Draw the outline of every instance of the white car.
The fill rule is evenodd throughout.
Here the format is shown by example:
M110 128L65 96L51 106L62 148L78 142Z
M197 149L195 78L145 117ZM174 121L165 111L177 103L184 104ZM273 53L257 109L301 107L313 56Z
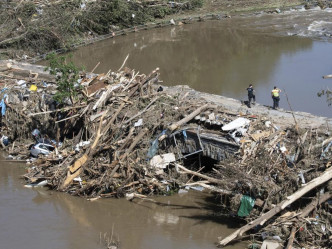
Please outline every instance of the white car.
M38 157L40 155L46 155L50 154L50 152L54 151L55 147L52 145L44 143L38 143L34 145L33 145L30 150L30 154L34 157Z

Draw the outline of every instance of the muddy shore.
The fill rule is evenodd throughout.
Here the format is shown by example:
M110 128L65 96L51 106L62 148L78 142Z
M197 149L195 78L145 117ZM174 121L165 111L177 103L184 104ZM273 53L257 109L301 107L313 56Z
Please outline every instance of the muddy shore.
M275 124L283 128L297 124L300 128L307 128L327 130L331 127L332 123L332 119L327 117L317 116L310 113L304 112L294 112L286 110L281 109L275 110L272 107L272 98L271 101L271 106L267 106L257 103L250 108L241 100L230 98L224 96L209 94L201 92L196 91L187 86L175 86L173 87L166 87L165 90L170 93L175 94L180 91L184 94L188 93L188 96L195 96L195 98L201 98L207 101L223 107L228 111L237 115L250 115L265 116ZM282 99L282 101L286 101L286 99Z

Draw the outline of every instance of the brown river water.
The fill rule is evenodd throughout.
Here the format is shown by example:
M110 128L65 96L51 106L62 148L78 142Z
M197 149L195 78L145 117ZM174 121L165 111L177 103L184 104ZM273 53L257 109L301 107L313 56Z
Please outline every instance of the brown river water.
M207 21L192 24L138 32L102 41L86 47L82 47L73 53L75 62L83 64L87 70L92 70L99 61L101 63L95 72L104 73L110 69L117 70L122 64L125 58L129 54L126 66L147 74L159 66L163 85L188 85L197 90L239 99L247 99L246 89L251 82L256 92L257 103L272 106L271 91L275 85L286 92L293 110L308 112L322 116L332 117L331 108L327 105L325 97L317 97L318 92L332 86L332 79L322 79L323 75L332 74L332 9L304 11L300 9L279 14L259 14L252 16L243 16L213 21ZM285 93L281 93L280 108L290 109L286 99Z
M276 15L259 14L254 16L243 16L215 21L210 21L139 32L103 41L74 51L74 59L90 70L100 61L96 72L106 72L110 69L117 71L126 56L130 55L126 65L146 74L159 66L164 85L172 85L185 84L201 91L242 99L246 98L246 88L251 82L256 90L257 103L271 106L270 91L274 84L286 91L293 109L331 117L331 111L324 98L317 98L317 92L330 86L332 80L322 80L323 75L332 74L332 36L331 10L319 11L294 10ZM127 249L181 248L200 249L214 248L218 236L226 236L239 226L217 215L220 208L211 195L196 191L191 191L187 194L168 197L155 197L156 203L138 201L130 202L124 199L105 199L92 202L79 198L41 188L25 188L23 179L18 178L25 172L24 164L2 162L0 168L0 249L22 248L29 249L45 248L50 249L68 248L79 249L106 248L100 241L100 237L107 233L109 237L120 241L120 248ZM281 95L281 108L289 109L285 95ZM246 248L246 243L230 245L228 248Z
M14 249L18 248L31 249L105 249L104 242L100 238L107 234L107 238L112 238L120 242L120 249L169 249L173 248L190 249L201 249L216 248L214 244L219 236L225 236L231 233L239 225L217 215L220 208L214 197L209 194L192 190L185 194L175 195L168 197L164 196L154 198L156 203L144 201L135 201L131 202L124 199L103 199L91 202L81 198L71 196L67 194L51 191L44 188L24 188L24 180L18 177L25 173L25 164L17 163L0 162L0 249ZM245 242L227 247L230 248L246 248Z

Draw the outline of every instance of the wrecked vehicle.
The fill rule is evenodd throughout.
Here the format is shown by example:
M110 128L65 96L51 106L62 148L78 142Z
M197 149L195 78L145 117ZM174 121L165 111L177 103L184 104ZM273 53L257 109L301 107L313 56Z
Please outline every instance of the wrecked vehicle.
M32 156L37 158L42 155L46 155L46 156L50 154L51 152L55 150L55 147L53 145L46 143L38 143L34 145L33 144L30 150L30 153Z

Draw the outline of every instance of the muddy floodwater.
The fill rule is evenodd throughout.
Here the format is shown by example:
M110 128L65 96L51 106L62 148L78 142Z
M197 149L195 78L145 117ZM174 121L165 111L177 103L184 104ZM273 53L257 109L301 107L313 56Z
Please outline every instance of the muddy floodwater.
M294 110L308 112L322 116L332 117L331 109L326 102L326 98L317 96L317 92L332 86L332 79L322 79L323 75L332 74L332 10L328 9L323 11L318 9L306 11L302 8L275 14L258 13L250 17L244 16L151 30L142 31L102 41L90 46L81 48L74 52L75 61L84 65L87 70L91 70L99 62L101 63L95 72L106 72L110 69L117 70L129 53L129 57L126 66L146 74L159 66L164 85L188 85L197 90L226 96L238 99L247 99L246 89L251 82L255 87L257 102L264 105L273 105L270 92L275 85L286 92L291 106ZM281 93L280 107L289 110L289 106L286 99L285 93Z
M231 233L238 224L231 223L215 214L220 208L211 195L191 190L188 194L154 198L156 203L137 201L131 202L124 199L103 199L92 202L66 194L50 191L43 188L24 188L24 181L18 177L25 173L24 164L0 162L0 249L22 248L27 249L37 249L41 248L54 249L89 249L106 248L100 241L100 237L107 233L106 237L110 238L113 230L113 239L120 240L120 249L170 249L174 248L189 249L203 249L213 248L218 236L225 236ZM245 248L247 244L243 243L227 247L230 248Z

